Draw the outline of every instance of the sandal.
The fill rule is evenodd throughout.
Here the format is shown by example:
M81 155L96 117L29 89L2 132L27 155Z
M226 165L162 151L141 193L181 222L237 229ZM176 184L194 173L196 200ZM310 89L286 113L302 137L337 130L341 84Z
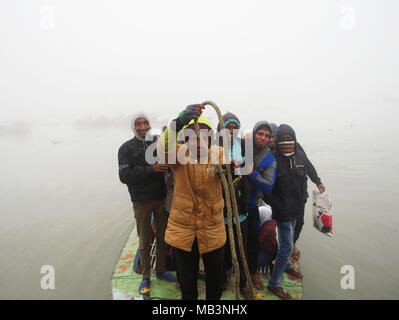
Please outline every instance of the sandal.
M264 288L264 286L262 280L260 279L258 274L255 274L251 275L251 278L252 282L256 289L261 290L265 289Z
M276 287L267 287L268 290L280 298L284 300L293 300L292 296L283 288L280 286Z
M285 273L289 274L299 279L302 279L303 277L302 273L293 267L291 266L285 270Z
M301 253L294 245L294 249L292 255L292 259L296 260L294 261L299 261L299 260L301 257Z
M140 284L139 289L139 293L141 294L145 294L149 292L150 292L150 287L151 283L150 278L143 278L141 283Z
M254 299L249 289L247 288L240 288L240 292L244 297L245 300L254 300Z

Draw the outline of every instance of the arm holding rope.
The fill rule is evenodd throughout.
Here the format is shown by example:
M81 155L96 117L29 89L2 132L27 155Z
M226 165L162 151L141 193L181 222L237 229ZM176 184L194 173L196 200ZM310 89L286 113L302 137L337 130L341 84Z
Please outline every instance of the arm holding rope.
M203 106L198 104L186 106L186 109L181 112L177 118L173 120L163 133L158 142L157 149L158 154L162 160L165 158L165 162L168 163L167 156L168 152L176 150L177 138L178 133L193 119L198 119L202 112Z

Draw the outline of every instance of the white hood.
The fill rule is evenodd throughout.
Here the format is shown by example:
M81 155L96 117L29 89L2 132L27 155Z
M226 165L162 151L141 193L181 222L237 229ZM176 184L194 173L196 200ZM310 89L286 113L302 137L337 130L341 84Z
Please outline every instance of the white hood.
M150 120L149 118L145 113L141 112L136 112L131 118L131 126L132 130L134 133L135 137L139 139L139 140L143 140L143 138L138 135L135 129L135 121L140 118L142 118L146 119L150 124ZM151 125L150 127L150 130L147 132L146 137L146 138L151 137L151 132L150 134L151 129Z
M270 207L268 206L263 205L263 206L258 207L260 220L260 226L261 226L266 222L272 219L272 211Z

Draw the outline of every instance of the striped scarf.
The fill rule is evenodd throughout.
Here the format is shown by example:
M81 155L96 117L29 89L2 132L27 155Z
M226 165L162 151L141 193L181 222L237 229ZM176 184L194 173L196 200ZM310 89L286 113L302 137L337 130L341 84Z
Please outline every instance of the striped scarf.
M295 152L295 141L293 140L289 141L284 141L278 142L279 150L284 156L292 156Z

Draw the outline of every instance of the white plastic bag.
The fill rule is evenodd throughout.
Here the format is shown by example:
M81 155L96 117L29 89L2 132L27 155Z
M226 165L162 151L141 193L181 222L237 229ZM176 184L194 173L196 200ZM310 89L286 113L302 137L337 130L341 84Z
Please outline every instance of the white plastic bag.
M313 191L313 199L312 203L313 205L312 209L313 217L313 226L318 230L324 234L329 235L327 236L332 237L332 210L331 212L332 205L332 201L330 197L325 193L321 194L317 191Z

